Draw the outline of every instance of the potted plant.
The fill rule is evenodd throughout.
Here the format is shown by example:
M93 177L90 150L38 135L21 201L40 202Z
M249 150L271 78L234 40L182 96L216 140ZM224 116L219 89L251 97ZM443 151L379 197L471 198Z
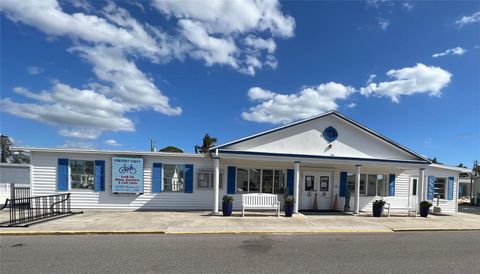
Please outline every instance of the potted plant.
M381 200L375 200L372 205L373 216L376 217L381 217L381 216L383 212L383 208L386 202L384 200L380 199Z
M420 216L423 217L428 217L430 207L432 207L432 203L429 201L423 201L421 202L420 203Z
M224 216L231 216L233 208L233 205L234 197L229 195L225 195L223 196L222 211Z
M287 217L291 217L293 214L293 212L295 201L294 197L290 196L289 196L285 198L284 202L284 206L285 216Z

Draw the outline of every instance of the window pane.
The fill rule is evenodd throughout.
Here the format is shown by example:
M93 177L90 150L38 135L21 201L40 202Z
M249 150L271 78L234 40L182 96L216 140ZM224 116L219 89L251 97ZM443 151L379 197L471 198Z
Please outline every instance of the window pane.
M260 170L258 169L250 169L250 177L249 188L249 192L259 192L260 190Z
M415 197L417 190L417 186L418 178L417 180L416 178L412 180L412 195L414 195Z
M237 189L242 189L244 193L245 192L248 192L248 170L239 168L238 170L237 168Z
M446 178L435 178L434 191L434 198L440 197L438 198L443 199L445 198Z
M386 196L385 185L385 176L383 175L377 175L377 196Z
M368 191L367 195L370 196L376 196L376 175L368 175L368 184L367 191Z
M201 188L207 188L209 187L210 173L198 173L198 187Z
M70 170L70 187L73 189L87 189L94 190L94 161L74 160L69 160Z
M277 170L275 171L274 184L274 193L279 194L281 194L285 192L285 171L283 170Z
M361 195L365 196L366 194L366 176L365 174L361 174L360 177L360 195Z
M262 193L272 193L273 191L273 182L274 176L273 178L274 173L273 170L263 170L262 173Z
M351 195L353 196L354 195L355 187L355 174L351 173L348 173L347 178L347 190L349 190Z
M182 165L176 165L166 164L163 166L164 176L164 190L167 191L177 192L181 192L183 191L184 181L184 166Z

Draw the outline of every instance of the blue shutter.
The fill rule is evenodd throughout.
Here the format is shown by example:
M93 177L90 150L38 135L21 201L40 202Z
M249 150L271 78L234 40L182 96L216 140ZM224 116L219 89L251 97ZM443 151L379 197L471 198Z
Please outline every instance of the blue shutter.
M454 194L454 177L448 177L448 200L453 200Z
M105 191L105 161L103 160L95 160L95 171L94 169L95 180L94 178L95 185L94 189L96 192Z
M434 193L435 177L433 176L428 176L428 185L427 200L433 200L434 198Z
M228 166L227 171L227 194L235 194L236 192L236 167L234 166Z
M152 172L151 191L153 193L158 193L162 192L162 163L153 163Z
M389 174L389 196L395 196L395 174Z
M58 159L57 172L57 191L68 191L69 181L69 160L67 159Z
M287 183L288 195L292 196L294 193L294 169L287 169Z
M184 192L187 193L193 193L193 165L189 164L186 164L185 167L185 178L184 182L185 182L184 188Z
M347 188L347 183L348 173L344 171L343 171L341 172L340 173L340 182L339 197L345 197Z

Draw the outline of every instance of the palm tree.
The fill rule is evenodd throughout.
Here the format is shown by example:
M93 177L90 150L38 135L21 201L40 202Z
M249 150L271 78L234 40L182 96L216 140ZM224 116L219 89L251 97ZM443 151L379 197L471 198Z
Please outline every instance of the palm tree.
M203 143L202 146L195 146L195 152L198 153L208 153L211 147L212 148L214 146L217 141L218 140L214 137L210 137L208 133L207 132L203 138L202 143Z

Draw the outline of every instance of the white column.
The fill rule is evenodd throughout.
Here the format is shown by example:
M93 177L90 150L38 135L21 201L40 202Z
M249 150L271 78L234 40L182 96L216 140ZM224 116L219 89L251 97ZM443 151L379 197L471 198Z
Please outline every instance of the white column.
M300 162L295 162L294 165L294 197L295 201L294 206L294 213L298 213L299 206L299 202L300 178Z
M219 182L220 178L219 167L219 160L221 160L217 157L215 158L214 159L214 202L213 213L215 214L219 213L219 210L218 206L219 202Z
M357 214L359 213L360 201L360 179L361 165L356 165L355 168L355 198L354 213Z
M419 168L419 173L417 185L417 200L418 208L421 201L424 200L425 187L424 184L425 174L425 170L426 169L422 168L420 170Z

